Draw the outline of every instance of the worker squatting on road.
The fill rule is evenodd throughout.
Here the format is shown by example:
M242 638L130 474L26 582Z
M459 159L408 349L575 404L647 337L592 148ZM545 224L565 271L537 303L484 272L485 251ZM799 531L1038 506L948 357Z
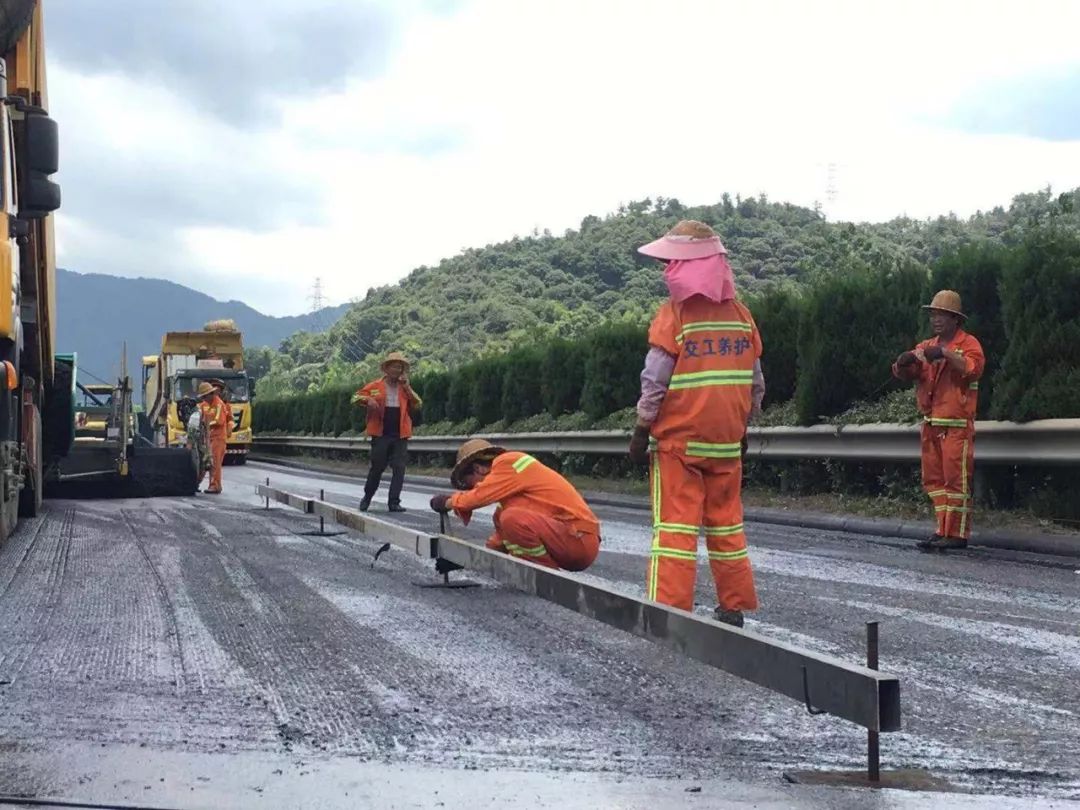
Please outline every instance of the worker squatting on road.
M923 307L928 310L934 336L900 355L892 367L893 374L900 379L916 382L918 408L924 417L921 436L921 461L922 483L935 509L936 531L932 536L916 544L923 550L965 548L970 537L973 501L971 496L974 458L974 422L977 408L978 384L985 366L985 357L979 341L960 327L966 319L959 294L953 291L944 290L937 293L930 304Z
M649 329L649 349L641 376L642 388L629 455L639 464L651 463L650 477L653 515L653 535L647 580L647 598L686 610L693 609L698 537L703 528L718 599L716 620L742 627L744 611L757 609L758 604L743 526L741 495L742 459L747 423L759 411L765 388L760 363L762 343L750 311L735 299L734 277L721 241L711 227L696 221L682 221L663 237L639 249L642 254L667 262L664 274L670 297L659 309Z
M208 382L201 382L197 390L199 401L200 423L208 435L212 462L209 486L206 490L207 494L219 494L222 490L222 467L226 451L228 439L232 432L233 424L231 409L219 396L214 386Z
M363 497L359 505L360 511L366 511L378 489L385 469L389 464L392 474L387 508L391 512L406 512L400 501L406 467L408 439L412 436L413 420L422 405L422 400L411 387L408 380L410 365L405 356L398 352L391 352L381 365L382 377L367 384L357 391L352 402L366 407L366 432L371 440L370 465Z
M436 495L431 500L431 509L443 513L453 510L468 524L473 510L498 502L500 506L494 514L494 531L486 546L550 568L578 571L587 569L596 559L601 541L599 521L581 496L565 478L530 455L506 450L481 439L473 439L464 443L458 452L456 464L451 475L451 484L461 491L451 495Z

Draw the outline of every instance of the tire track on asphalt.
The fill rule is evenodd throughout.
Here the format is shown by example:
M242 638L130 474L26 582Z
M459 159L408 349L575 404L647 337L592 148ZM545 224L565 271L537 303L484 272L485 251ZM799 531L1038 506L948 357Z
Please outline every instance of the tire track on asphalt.
M167 624L168 643L174 676L173 680L176 696L183 696L189 689L189 678L180 629L175 606L170 598L168 589L162 575L153 561L137 528L133 525L129 509L120 508L120 514L137 548L151 573Z

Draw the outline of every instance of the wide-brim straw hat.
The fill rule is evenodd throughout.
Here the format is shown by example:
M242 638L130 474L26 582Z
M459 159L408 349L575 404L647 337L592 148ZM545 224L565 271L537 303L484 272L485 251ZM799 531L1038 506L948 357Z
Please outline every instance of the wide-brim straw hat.
M953 314L963 319L968 318L962 309L960 296L957 292L950 290L942 290L935 294L930 304L921 307L926 310L938 310Z
M210 382L201 382L198 387L197 392L197 397L200 398L216 393L215 387Z
M486 440L477 438L468 440L459 448L455 465L451 473L450 479L451 483L456 489L462 490L469 489L463 480L464 473L472 463L481 460L490 460L505 452L505 448L492 444Z
M693 220L683 220L678 223L664 236L639 248L638 252L644 255L663 260L689 260L705 258L715 255L727 253L719 237L711 227L699 221Z
M393 362L399 362L403 364L406 373L409 371L411 364L404 354L395 351L388 354L379 367L385 372L386 366Z

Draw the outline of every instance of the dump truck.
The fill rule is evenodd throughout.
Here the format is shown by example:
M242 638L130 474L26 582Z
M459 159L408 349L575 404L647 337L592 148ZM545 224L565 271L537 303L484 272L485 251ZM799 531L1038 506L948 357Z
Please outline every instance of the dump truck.
M57 369L54 356L56 323L53 213L61 204L60 186L49 178L58 171L58 126L48 115L42 0L0 0L0 145L2 214L8 234L0 251L0 311L0 543L14 530L19 516L33 516L40 510L46 471L68 452L75 438L73 362Z
M231 320L209 322L201 332L168 332L163 338L160 356L144 356L142 387L145 416L141 419L140 430L159 446L175 447L184 445L187 439L186 428L179 415L178 405L183 399L195 399L201 382L221 383L232 408L234 422L232 435L227 445L226 462L245 464L252 440L252 406L253 384L244 369L242 335Z

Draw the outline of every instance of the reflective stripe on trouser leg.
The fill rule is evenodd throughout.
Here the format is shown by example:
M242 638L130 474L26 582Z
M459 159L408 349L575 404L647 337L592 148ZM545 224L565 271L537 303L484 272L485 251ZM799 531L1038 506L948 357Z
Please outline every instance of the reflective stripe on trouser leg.
M697 539L701 523L704 494L703 482L700 472L687 464L686 459L674 453L654 451L652 455L651 480L653 511L653 531L647 585L647 594L649 599L686 610L692 610L697 564Z
M504 547L509 554L551 568L560 567L550 554L545 541L550 536L554 539L555 532L560 531L560 527L550 525L546 516L535 513L519 508L499 509L496 524L497 533Z
M759 606L744 532L741 496L741 460L704 459L696 463L703 474L705 493L704 523L711 570L716 588L718 604L726 610L754 610Z
M936 533L944 536L946 524L945 500L946 490L942 457L943 429L924 424L921 429L921 470L923 487L932 503L936 524Z
M962 429L949 429L943 443L944 494L943 499L943 536L970 539L973 500L971 494L973 459L973 442L969 431Z

